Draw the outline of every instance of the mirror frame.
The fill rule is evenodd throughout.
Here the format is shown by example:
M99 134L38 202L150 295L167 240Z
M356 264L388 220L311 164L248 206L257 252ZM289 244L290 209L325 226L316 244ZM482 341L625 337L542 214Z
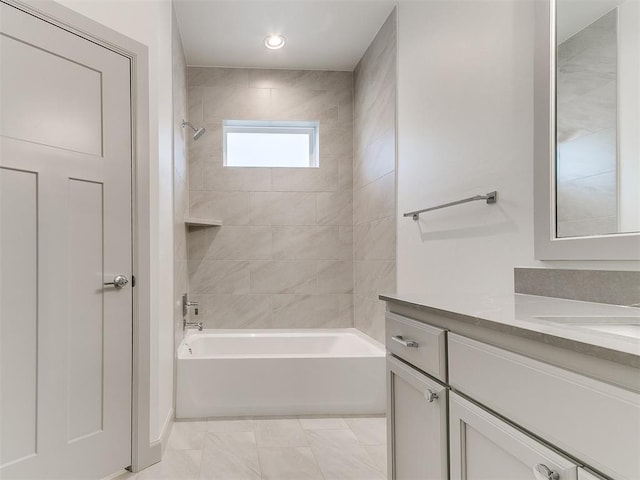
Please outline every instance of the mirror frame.
M535 0L534 83L534 229L535 259L540 260L640 260L640 233L626 233L580 237L556 238L556 183L555 174L556 152L556 14L556 0Z

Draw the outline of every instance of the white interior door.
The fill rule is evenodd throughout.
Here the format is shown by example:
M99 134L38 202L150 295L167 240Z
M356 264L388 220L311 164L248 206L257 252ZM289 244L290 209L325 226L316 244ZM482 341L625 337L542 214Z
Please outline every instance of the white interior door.
M132 279L130 62L127 58L8 5L0 2L0 478L101 478L131 464L132 283L119 288L103 285L119 273Z

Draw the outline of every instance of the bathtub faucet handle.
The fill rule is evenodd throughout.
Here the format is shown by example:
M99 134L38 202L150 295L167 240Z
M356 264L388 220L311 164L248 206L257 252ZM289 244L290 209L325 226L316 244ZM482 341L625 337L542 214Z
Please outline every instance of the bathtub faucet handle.
M182 298L183 310L183 317L186 317L190 308L194 308L194 315L198 315L199 313L199 303L197 302L193 302L188 300L188 298L187 294L183 294Z

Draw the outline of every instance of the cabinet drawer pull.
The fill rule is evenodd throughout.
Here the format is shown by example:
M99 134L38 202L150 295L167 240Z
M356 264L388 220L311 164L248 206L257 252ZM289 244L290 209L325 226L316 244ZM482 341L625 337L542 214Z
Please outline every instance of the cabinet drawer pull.
M431 390L432 389L428 389L424 392L424 396L426 400L428 400L429 403L433 403L434 401L435 400L439 398L437 393Z
M558 472L549 469L546 465L542 464L537 464L533 469L536 479L545 480L559 480L560 476L559 476Z
M419 344L415 341L411 340L406 340L402 337L404 336L396 335L398 336L392 336L391 339L400 344L406 347L413 348L418 348Z

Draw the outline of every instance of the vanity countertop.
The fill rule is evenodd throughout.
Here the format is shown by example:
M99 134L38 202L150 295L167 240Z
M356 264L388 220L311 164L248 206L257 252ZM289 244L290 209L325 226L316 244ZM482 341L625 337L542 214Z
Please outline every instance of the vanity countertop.
M476 293L443 291L417 294L407 293L385 294L378 296L381 300L392 302L411 308L452 317L459 321L471 322L475 325L541 341L640 368L640 339L636 336L640 331L640 309L637 308L521 294L485 295ZM616 331L618 327L610 328L610 324L627 325L626 331Z

